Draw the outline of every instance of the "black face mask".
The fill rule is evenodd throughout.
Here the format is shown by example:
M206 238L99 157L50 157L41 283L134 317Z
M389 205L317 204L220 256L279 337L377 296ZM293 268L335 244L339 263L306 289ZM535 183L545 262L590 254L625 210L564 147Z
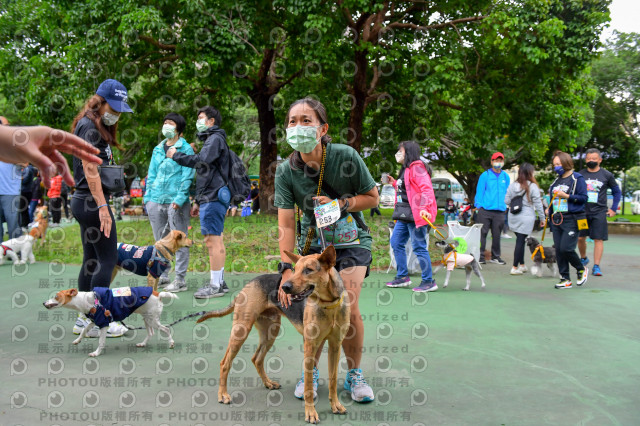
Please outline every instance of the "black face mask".
M597 167L598 166L598 162L594 161L585 162L588 169L593 169Z

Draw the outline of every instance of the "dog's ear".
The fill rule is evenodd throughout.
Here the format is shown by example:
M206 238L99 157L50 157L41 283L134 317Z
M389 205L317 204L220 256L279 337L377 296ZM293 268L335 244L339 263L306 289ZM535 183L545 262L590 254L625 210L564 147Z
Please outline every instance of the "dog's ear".
M336 253L335 248L333 245L329 245L319 257L318 260L322 263L326 265L330 268L332 268L336 263Z
M65 292L68 296L73 297L77 295L78 294L78 290L76 289L67 289L69 290L65 290Z
M301 256L295 254L286 250L283 251L292 262L293 263L297 263Z
M175 234L175 239L179 241L179 240L183 239L185 235L184 232L176 230L174 230Z

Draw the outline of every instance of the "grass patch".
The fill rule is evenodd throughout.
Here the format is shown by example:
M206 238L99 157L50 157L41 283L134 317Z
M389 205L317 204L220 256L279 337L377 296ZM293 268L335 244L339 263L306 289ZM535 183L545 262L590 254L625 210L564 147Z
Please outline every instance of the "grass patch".
M277 217L268 215L253 215L246 217L228 217L225 222L224 240L226 251L225 271L241 273L250 272L260 273L276 271L278 259L268 261L265 257L271 255L279 257ZM33 248L37 261L58 262L68 264L81 264L83 255L79 226L76 222L67 226L48 229L46 245L38 244ZM373 261L371 266L373 270L386 270L390 264L388 223L392 214L392 210L382 210L382 216L368 217L368 210L365 221L371 229L373 240L372 253ZM150 223L146 217L133 217L132 220L120 221L116 222L118 241L125 242L141 246L153 244L154 240ZM190 236L195 241L190 251L189 271L202 272L208 271L209 266L207 250L200 232L200 220L192 217ZM430 252L440 256L433 245L434 238L430 239ZM443 222L440 216L438 222Z

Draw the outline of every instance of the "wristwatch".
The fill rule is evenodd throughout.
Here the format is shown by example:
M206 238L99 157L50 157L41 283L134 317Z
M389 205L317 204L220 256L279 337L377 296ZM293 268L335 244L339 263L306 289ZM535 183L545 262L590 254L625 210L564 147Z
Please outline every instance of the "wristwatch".
M283 262L279 262L278 265L277 270L278 268L278 273L283 274L285 270L293 270L293 266L291 263Z

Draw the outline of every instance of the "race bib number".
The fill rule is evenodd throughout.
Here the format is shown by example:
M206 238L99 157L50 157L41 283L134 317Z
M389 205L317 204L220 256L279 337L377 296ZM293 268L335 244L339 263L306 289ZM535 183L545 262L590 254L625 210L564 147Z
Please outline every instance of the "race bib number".
M567 212L568 210L568 200L566 199L555 199L553 203L554 208L554 212Z
M588 198L587 202L590 203L597 203L598 201L598 192L590 191L588 193Z
M340 209L337 198L328 203L314 207L314 214L316 219L316 223L318 228L324 228L337 222L340 218Z
M121 287L119 288L115 288L111 289L111 290L113 297L124 297L131 296L131 288L129 287Z
M348 216L338 220L335 224L330 225L322 229L326 242L335 246L360 244L358 237L358 230L354 219L350 213ZM319 239L317 244L321 244L320 239Z

